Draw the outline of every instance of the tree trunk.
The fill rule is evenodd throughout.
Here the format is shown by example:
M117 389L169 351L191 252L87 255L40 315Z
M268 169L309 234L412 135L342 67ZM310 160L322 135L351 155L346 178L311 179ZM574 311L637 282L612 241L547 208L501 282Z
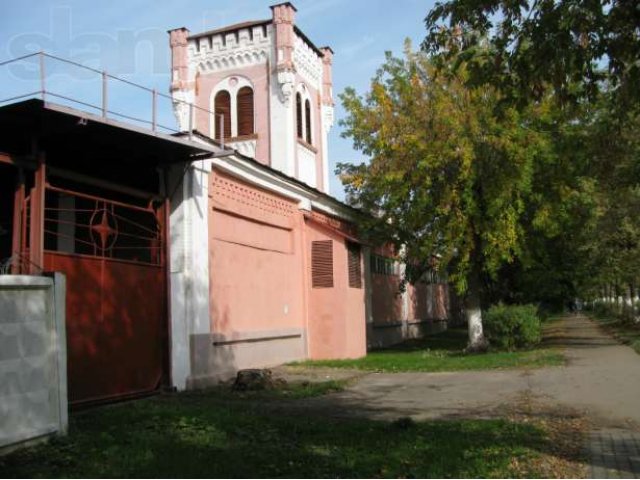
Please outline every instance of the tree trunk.
M468 288L465 299L465 315L467 319L468 327L468 334L469 342L466 351L471 352L479 352L484 351L488 348L488 343L485 338L483 332L481 304L479 275L471 272L468 284Z

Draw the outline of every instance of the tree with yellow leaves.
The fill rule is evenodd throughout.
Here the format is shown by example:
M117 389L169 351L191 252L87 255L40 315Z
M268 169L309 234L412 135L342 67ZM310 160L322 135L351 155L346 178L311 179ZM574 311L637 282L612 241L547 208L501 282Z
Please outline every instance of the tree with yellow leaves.
M436 68L427 53L413 51L407 43L404 58L394 58L390 54L372 81L370 91L361 97L351 88L340 95L348 116L342 122L344 136L353 139L354 146L370 158L369 163L359 165L343 164L339 166L349 201L373 215L362 220L363 231L368 232L374 241L391 242L397 246L408 266L409 278L419 276L421 269L436 255L441 268L446 268L451 282L465 298L465 308L469 329L469 351L477 351L486 347L482 326L482 311L485 280L496 274L501 266L514 260L520 255L523 242L522 220L537 158L548 153L550 146L547 136L531 127L538 106L523 110L500 106L501 93L489 86L473 88L467 86L464 67L449 70Z

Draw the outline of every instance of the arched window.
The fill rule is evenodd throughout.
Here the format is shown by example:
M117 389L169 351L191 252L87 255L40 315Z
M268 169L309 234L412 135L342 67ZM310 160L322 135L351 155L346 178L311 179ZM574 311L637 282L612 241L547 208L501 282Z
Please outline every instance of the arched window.
M301 95L298 91L296 94L296 116L297 136L299 139L303 139L303 129L302 106L302 100Z
M216 94L214 101L215 123L216 140L222 140L221 129L221 115L222 117L222 123L224 132L224 139L228 139L231 138L231 97L228 91L222 90Z
M252 88L246 86L241 88L240 88L237 94L237 120L238 134L239 136L248 135L252 135L254 132L254 97Z
M306 126L305 124L306 130L306 135L305 139L307 143L311 145L312 143L312 136L311 131L312 133L311 122L311 110L310 101L307 99L305 102L305 112Z

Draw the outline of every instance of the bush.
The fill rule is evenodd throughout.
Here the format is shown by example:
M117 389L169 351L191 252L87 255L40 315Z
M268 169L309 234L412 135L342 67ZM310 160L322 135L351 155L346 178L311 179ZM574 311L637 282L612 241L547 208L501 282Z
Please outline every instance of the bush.
M562 309L553 304L549 303L541 302L537 307L537 315L540 319L542 323L546 322L553 317L562 313Z
M637 307L633 309L632 305L622 305L618 307L613 303L598 302L594 306L592 311L597 318L604 319L608 319L620 321L621 323L632 324L636 324L636 315Z
M601 318L612 317L617 317L617 313L614 306L606 303L599 302L594 305L593 309L593 313L597 316Z
M541 320L537 314L537 307L531 304L525 305L512 305L510 306L499 304L490 308L484 317L484 325L485 335L492 347L501 349L512 350L520 348L528 348L540 343L542 336Z

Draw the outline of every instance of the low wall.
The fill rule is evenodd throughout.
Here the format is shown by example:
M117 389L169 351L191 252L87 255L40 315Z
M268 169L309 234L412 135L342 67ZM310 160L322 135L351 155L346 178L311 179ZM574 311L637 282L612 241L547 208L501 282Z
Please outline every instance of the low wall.
M264 368L273 367L284 363L306 359L304 330L296 328L284 328L263 331L245 332L237 332L229 335L215 334L192 335L190 348L192 369L191 374L187 380L187 388L203 388L234 377L238 370L250 368Z
M448 325L447 320L405 321L407 320L393 323L369 324L367 334L368 344L368 348L382 348L400 343L406 340L411 339L421 338L427 335L438 333L447 329Z
M371 275L370 302L370 312L367 325L367 348L382 348L400 343L406 340L413 339L440 332L451 326L453 321L449 286L444 283L425 283L407 284L402 292L399 291L400 279L399 275Z
M68 425L67 402L65 313L65 276L56 272L52 278L33 276L11 275L0 275L0 451L5 451L22 443L56 433L65 433Z

